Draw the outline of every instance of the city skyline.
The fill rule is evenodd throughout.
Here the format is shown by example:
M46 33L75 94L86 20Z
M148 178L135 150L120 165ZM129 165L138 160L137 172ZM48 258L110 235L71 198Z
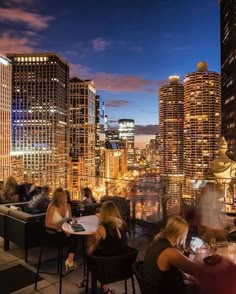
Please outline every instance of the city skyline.
M29 0L25 1L17 0L3 0L0 5L1 18L0 23L0 53L58 52L70 65L72 75L76 75L84 79L93 79L96 85L97 93L106 104L106 113L109 117L111 124L115 124L120 119L125 118L134 119L140 136L144 129L146 134L153 134L153 128L148 126L158 125L158 103L157 92L159 86L165 84L170 75L177 74L182 80L184 75L195 70L195 64L199 61L204 60L208 62L210 70L219 72L220 57L219 52L219 8L218 1L212 0L194 2L184 1L177 3L171 0L159 1L150 0L148 5L144 0L134 1L114 1L103 0L98 2L94 0L65 2Z

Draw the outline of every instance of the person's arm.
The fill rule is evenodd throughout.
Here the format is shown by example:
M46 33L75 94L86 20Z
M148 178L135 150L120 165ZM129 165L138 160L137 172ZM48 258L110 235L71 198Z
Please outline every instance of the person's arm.
M58 230L61 230L61 226L60 225L56 225L52 223L53 215L53 214L55 210L55 205L54 207L51 203L48 208L46 213L45 224L46 227L51 228Z
M72 216L72 212L70 204L67 204L67 205L69 212L69 217L71 220Z
M174 266L178 268L184 272L188 274L196 276L199 272L199 266L194 262L193 262L182 254L181 252L174 248L167 248L161 253L157 261L158 266L160 267L160 262L164 262L164 266L166 266L168 268L172 266Z
M88 203L87 197L83 197L82 202L82 204L87 205Z
M92 243L88 249L88 253L90 254L94 252L94 251L97 247L101 239L103 239L103 241L106 237L106 231L103 225L99 225L97 229L96 234L95 242L93 244Z

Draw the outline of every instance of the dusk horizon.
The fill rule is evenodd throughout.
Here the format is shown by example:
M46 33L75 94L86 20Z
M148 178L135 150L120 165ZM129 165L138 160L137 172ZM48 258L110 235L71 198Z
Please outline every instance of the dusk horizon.
M158 125L158 87L168 82L168 77L174 74L179 76L182 81L186 73L196 71L196 64L200 61L207 61L210 70L219 72L220 65L219 42L219 6L216 0L199 1L195 4L185 0L178 4L173 0L159 1L151 0L147 6L144 0L134 1L114 1L103 0L98 3L94 0L65 2L29 0L2 0L0 6L1 19L0 24L0 54L15 53L55 52L70 64L70 76L77 76L83 79L91 79L95 82L97 93L105 104L105 111L110 120L115 122L123 118L134 119L136 125L144 126Z

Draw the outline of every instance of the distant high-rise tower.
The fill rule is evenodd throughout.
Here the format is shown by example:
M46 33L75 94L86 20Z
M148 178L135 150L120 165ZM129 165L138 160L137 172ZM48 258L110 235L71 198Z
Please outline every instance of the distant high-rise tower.
M181 196L181 184L183 181L183 136L184 114L184 108L183 104L184 96L184 91L182 83L179 82L179 76L171 76L169 79L169 84L160 87L159 92L159 147L161 164L160 169L162 179L166 182L168 194L173 197L174 201Z
M4 181L11 173L11 159L10 155L11 149L11 94L12 86L11 77L12 79L11 72L12 68L11 67L11 62L5 57L0 55L0 181Z
M81 185L95 184L95 144L96 146L95 137L96 123L95 119L96 113L95 109L96 103L96 90L94 82L90 80L82 80L76 77L70 78L70 113L69 117L70 123L70 153L72 160L74 166L79 159L84 161L82 174L75 174L73 179L74 185L73 189L77 190L76 189L75 183L81 183ZM71 169L75 172L76 168Z
M210 163L217 155L219 142L221 131L221 83L220 76L217 72L208 71L208 67L206 62L199 62L197 66L197 71L187 74L184 79L184 172L186 181L185 188L185 192L186 196L194 196L196 192L193 188L193 182L197 179L206 179L211 177L210 167Z
M101 110L100 103L101 103L99 95L96 95L95 112L95 126L96 124L95 133L95 180L96 186L99 186L102 182L102 178L104 175L104 164L102 163L101 148L101 134L102 130L101 129L101 121L99 121L103 118L103 114Z
M221 73L222 81L221 85L222 97L222 134L227 141L229 150L228 154L231 159L236 160L236 60L235 56L236 48L236 0L220 0L220 7L221 47Z
M134 141L135 143L134 136L134 127L135 129L134 120L132 119L120 119L118 120L119 130L119 138L123 141L126 146L127 154L127 164L128 168L131 167L133 167L134 163Z
M32 53L28 54L7 54L7 56L12 62L12 83L13 87L12 102L12 142L14 155L23 155L25 180L39 184L49 184L53 188L66 185L67 163L68 159L67 134L67 119L68 97L69 73L69 65L60 57L54 53Z

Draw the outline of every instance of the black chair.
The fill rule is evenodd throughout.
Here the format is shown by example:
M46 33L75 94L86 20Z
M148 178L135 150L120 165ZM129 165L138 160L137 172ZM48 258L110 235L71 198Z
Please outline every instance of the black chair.
M127 294L127 280L131 278L132 282L132 286L133 292L135 294L135 289L132 265L135 262L138 252L135 248L128 248L127 252L118 256L105 257L90 255L86 255L87 270L86 287L86 293L88 293L88 285L89 273L91 273L92 279L92 284L93 290L96 290L96 282L99 281L101 285L100 289L102 294L103 285L113 283L124 280L125 282L125 293Z
M101 206L101 203L92 203L94 204L90 204L84 205L84 209L82 210L80 210L80 216L84 216L95 215L97 211Z
M132 268L139 285L140 290L142 294L146 294L157 293L157 289L154 288L154 287L144 280L143 275L143 261L140 261L133 263Z
M45 229L42 233L42 238L39 257L38 261L37 270L34 289L36 290L37 289L37 285L39 274L42 273L48 274L59 275L59 293L61 294L62 292L62 278L65 276L62 271L63 263L63 253L64 249L67 244L67 239L63 232L57 232L59 231L53 229L45 228ZM52 272L41 271L40 268L41 267L43 250L45 247L49 247L56 248L57 250L57 271L56 273Z

